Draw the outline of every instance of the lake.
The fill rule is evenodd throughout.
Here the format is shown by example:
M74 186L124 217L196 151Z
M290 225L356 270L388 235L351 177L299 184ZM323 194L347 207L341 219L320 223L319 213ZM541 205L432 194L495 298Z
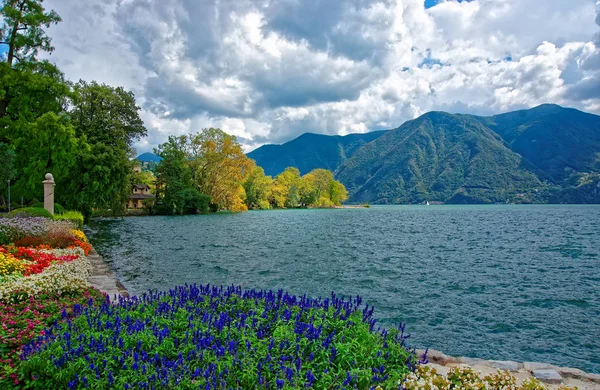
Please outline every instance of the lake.
M346 295L359 295L375 308L375 315L383 326L393 326L406 321L412 345L437 349L451 355L461 355L489 359L545 362L600 373L600 206L558 206L533 205L445 206L377 206L367 209L285 210L175 217L136 217L95 220L87 226L88 236L128 290L134 295L149 289L166 289L183 283L239 284L246 288L284 289L292 293L326 297L332 291Z

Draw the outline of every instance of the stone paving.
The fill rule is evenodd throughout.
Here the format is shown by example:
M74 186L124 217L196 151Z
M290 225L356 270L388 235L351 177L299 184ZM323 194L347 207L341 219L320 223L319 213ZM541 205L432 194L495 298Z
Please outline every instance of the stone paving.
M577 387L580 390L600 390L600 375L588 373L578 369L561 367L543 363L527 362L501 361L487 360L463 357L454 357L446 355L441 352L430 349L427 356L429 361L428 365L436 370L439 374L446 375L452 367L468 366L472 368L476 371L480 371L482 375L493 373L498 369L509 371L516 377L519 384L530 377L535 377L545 384L550 389L557 389L561 386ZM419 355L422 355L423 350L418 350Z
M109 295L111 300L116 300L119 295L124 297L129 295L125 288L116 277L116 276L110 269L101 256L94 250L87 256L93 268L90 277L87 279L91 286Z

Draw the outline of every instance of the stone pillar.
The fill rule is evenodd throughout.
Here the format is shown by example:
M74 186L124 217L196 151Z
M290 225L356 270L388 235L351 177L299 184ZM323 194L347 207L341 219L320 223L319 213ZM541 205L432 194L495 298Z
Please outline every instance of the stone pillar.
M54 216L54 189L55 183L53 177L51 173L47 173L43 182L44 186L44 208L48 211Z

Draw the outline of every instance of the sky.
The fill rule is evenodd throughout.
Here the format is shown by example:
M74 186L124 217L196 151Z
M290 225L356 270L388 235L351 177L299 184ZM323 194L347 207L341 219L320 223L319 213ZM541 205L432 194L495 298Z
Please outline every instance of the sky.
M394 128L431 110L489 115L551 102L600 114L600 0L202 0L45 0L44 7L58 11L64 22L49 29L56 50L49 56L71 80L94 80L134 91L149 136L135 144L138 153L150 151L169 136L185 134L216 126L237 137L247 152L265 143L284 143L306 132L335 135Z

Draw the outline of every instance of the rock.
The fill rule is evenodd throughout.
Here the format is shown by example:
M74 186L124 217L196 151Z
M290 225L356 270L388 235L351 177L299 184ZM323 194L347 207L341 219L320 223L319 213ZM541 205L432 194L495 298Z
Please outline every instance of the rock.
M486 365L487 361L482 359L477 358L461 357L460 357L457 359L459 363L461 363L466 364L471 366L476 365Z
M507 371L516 372L523 368L524 367L523 363L516 362L512 361L497 361L493 360L489 362L491 367L502 370Z
M458 360L457 358L449 356L437 350L429 349L427 353L427 358L429 362L436 363L441 365L445 365L452 362L457 362ZM420 359L425 351L426 350L417 350L417 355Z
M595 382L596 383L600 383L600 375L598 374L585 373L584 377L583 375L582 378L582 379Z
M559 367L559 373L564 377L570 378L579 379L585 376L586 374L585 372L579 369L563 367Z
M563 379L557 370L553 369L544 368L542 369L536 369L532 371L532 375L537 379L543 382L553 384L558 384L562 383Z
M559 370L559 367L550 364L533 362L524 362L523 364L525 370L530 371L541 369L550 369Z

